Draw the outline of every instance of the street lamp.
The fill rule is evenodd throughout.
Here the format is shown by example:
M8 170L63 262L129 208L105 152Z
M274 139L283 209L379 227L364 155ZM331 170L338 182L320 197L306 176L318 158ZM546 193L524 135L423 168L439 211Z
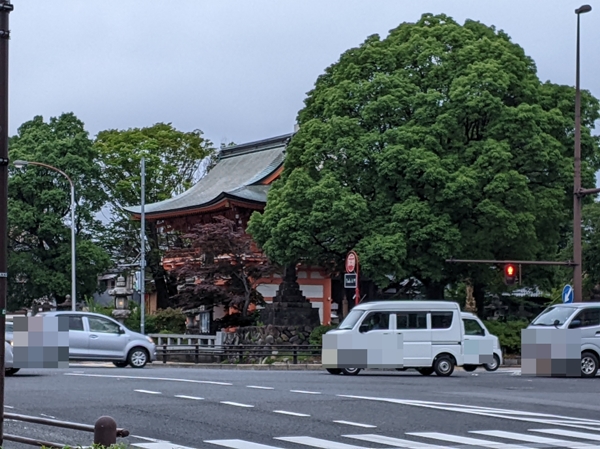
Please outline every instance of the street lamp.
M581 213L581 200L584 195L592 192L583 192L581 188L581 146L580 79L580 15L591 11L591 5L584 5L574 11L577 15L577 32L576 55L576 87L575 110L575 127L574 170L574 208L573 227L574 273L573 281L574 287L574 302L582 302L582 247L581 236L582 232Z
M70 177L60 169L43 163L20 160L16 160L13 164L16 168L21 169L28 165L35 165L44 167L55 171L63 175L69 181L71 190L71 257L72 259L71 264L72 290L71 295L72 311L76 311L76 260L75 237L75 192L74 185Z

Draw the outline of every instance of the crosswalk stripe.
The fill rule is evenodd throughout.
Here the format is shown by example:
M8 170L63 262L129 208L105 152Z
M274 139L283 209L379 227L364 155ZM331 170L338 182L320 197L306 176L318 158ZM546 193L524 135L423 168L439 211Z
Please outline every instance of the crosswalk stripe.
M575 449L594 448L598 449L596 445L592 445L576 442L552 438L547 438L539 436L532 436L525 434L503 431L469 431L472 433L480 434L493 437L510 439L527 442L562 446L561 447L565 448Z
M249 442L244 440L231 439L233 440L217 440L203 441L206 443L213 444L225 447L232 449L283 449L283 448L262 444Z
M397 448L420 449L418 448L429 449L450 449L449 446L430 445L430 444L395 438L372 434L366 435L343 435L344 437L356 439L369 442L389 445Z
M276 437L275 439L299 444L312 447L324 449L366 449L362 446L358 446L345 444L313 437L302 436L300 437Z
M409 435L440 440L443 441L475 446L482 446L491 449L533 449L525 446L509 444L495 442L487 440L459 436L442 433L432 432L421 432L419 433L406 433Z
M528 429L532 432L537 432L551 434L561 436L571 437L590 440L595 441L600 441L600 435L596 434L559 429Z

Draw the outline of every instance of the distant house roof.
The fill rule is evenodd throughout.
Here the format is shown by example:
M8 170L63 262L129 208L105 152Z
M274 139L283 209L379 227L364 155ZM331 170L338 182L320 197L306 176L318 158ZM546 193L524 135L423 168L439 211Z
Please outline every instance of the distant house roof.
M283 165L286 146L293 134L287 134L281 136L239 145L221 150L218 163L190 189L170 199L145 205L145 215L149 218L158 218L192 213L197 210L217 205L228 199L245 203L266 204L268 188L273 176ZM125 208L128 212L137 217L141 214L141 206Z

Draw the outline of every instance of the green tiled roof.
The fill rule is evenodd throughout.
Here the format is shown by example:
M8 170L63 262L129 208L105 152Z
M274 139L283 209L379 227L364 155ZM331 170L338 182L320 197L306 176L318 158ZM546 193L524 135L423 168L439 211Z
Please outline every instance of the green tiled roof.
M203 207L216 203L225 198L231 198L254 202L265 203L269 186L257 184L270 175L283 164L286 146L293 133L281 136L259 141L239 145L221 150L219 161L213 169L188 190L174 197L164 201L145 205L145 213L149 215L161 213L181 211ZM130 214L141 214L141 207L139 206L125 208Z

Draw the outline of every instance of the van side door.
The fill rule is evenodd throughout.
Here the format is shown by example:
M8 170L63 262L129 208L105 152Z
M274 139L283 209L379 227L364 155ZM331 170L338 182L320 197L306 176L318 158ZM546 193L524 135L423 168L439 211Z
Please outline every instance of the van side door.
M358 336L354 336L353 339L357 337L360 343L360 347L366 349L367 367L381 369L402 367L402 345L398 344L398 335L393 329L393 312L385 311L370 311L364 318L359 327Z
M424 311L402 311L396 313L396 330L402 334L403 344L403 355L404 367L427 367L432 366L432 352L431 331L428 325L428 312Z
M569 326L570 330L572 328L580 329L581 335L581 341L582 345L590 345L594 347L597 352L600 352L600 308L584 308L578 312L576 316L574 316Z
M477 319L471 318L463 318L463 323L465 332L464 355L464 365L480 365L493 363L494 345L495 340L486 334L485 330Z

